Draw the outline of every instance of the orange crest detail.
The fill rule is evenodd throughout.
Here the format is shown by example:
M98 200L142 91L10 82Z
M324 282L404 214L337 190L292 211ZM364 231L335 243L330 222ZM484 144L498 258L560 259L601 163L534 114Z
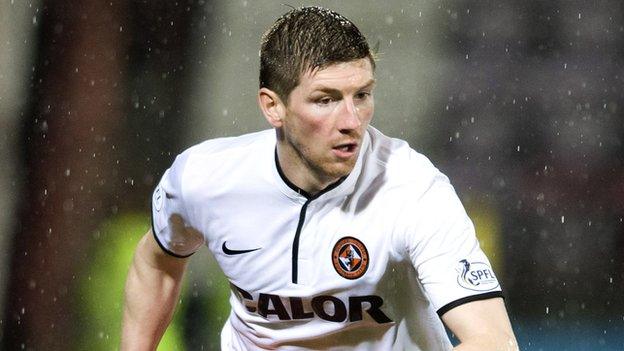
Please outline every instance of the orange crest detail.
M365 273L368 267L369 261L368 251L361 241L353 237L343 237L335 245L332 251L332 262L335 269L338 274L347 279L356 279L362 277Z

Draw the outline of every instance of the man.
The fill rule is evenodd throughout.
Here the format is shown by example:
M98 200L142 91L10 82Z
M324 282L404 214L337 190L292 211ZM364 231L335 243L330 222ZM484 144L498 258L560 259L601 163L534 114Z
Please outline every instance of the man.
M122 341L122 350L154 350L172 316L188 257L204 244L210 249L231 284L231 314L221 332L222 350L254 350L258 349L451 350L442 322L462 341L456 350L517 350L516 342L502 300L499 284L478 244L471 223L447 178L403 141L386 137L369 125L374 110L375 62L366 40L352 22L337 13L317 7L295 9L279 18L263 37L258 102L264 116L274 129L237 137L206 141L182 153L165 173L153 196L153 225L138 246L127 280Z

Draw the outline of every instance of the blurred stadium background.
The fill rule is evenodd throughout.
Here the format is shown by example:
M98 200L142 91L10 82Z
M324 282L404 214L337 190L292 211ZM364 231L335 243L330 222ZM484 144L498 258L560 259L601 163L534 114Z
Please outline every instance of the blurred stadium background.
M406 139L450 177L476 225L479 238L492 259L507 296L507 304L522 350L624 350L624 4L620 1L509 0L313 1L291 1L289 5L319 4L339 11L354 21L379 51L377 109L373 124L387 134ZM109 350L118 348L123 283L135 243L148 228L150 191L178 152L203 139L249 132L267 127L256 106L259 37L276 17L290 9L279 1L118 1L0 0L0 306L0 348L8 350ZM217 350L219 330L228 313L228 287L205 249L194 256L175 319L160 350Z

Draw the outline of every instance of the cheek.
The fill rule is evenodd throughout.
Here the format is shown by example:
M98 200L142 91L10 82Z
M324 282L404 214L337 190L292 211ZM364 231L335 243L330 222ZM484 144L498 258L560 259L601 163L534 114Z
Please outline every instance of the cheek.
M371 102L370 103L360 109L360 117L363 123L367 123L370 122L373 116L374 112L374 104L375 103Z
M292 115L291 122L286 125L286 129L287 137L300 148L310 151L316 149L320 145L319 140L323 139L326 132L326 128L323 119L312 117L308 115L298 114L299 115Z
M322 134L327 131L332 129L329 121L330 120L327 116L323 116L315 113L311 113L313 114L302 115L298 122L300 132L305 133L304 137L308 137L314 134Z

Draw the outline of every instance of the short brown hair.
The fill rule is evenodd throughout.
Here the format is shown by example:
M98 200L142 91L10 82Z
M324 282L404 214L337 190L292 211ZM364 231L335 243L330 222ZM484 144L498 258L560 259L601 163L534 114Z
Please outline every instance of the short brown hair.
M299 83L301 75L309 70L322 69L334 63L345 62L368 57L374 70L375 61L366 39L355 25L345 17L333 11L319 7L304 7L292 10L278 18L271 28L263 35L260 54L260 88L266 87L277 93L286 104L290 93Z

